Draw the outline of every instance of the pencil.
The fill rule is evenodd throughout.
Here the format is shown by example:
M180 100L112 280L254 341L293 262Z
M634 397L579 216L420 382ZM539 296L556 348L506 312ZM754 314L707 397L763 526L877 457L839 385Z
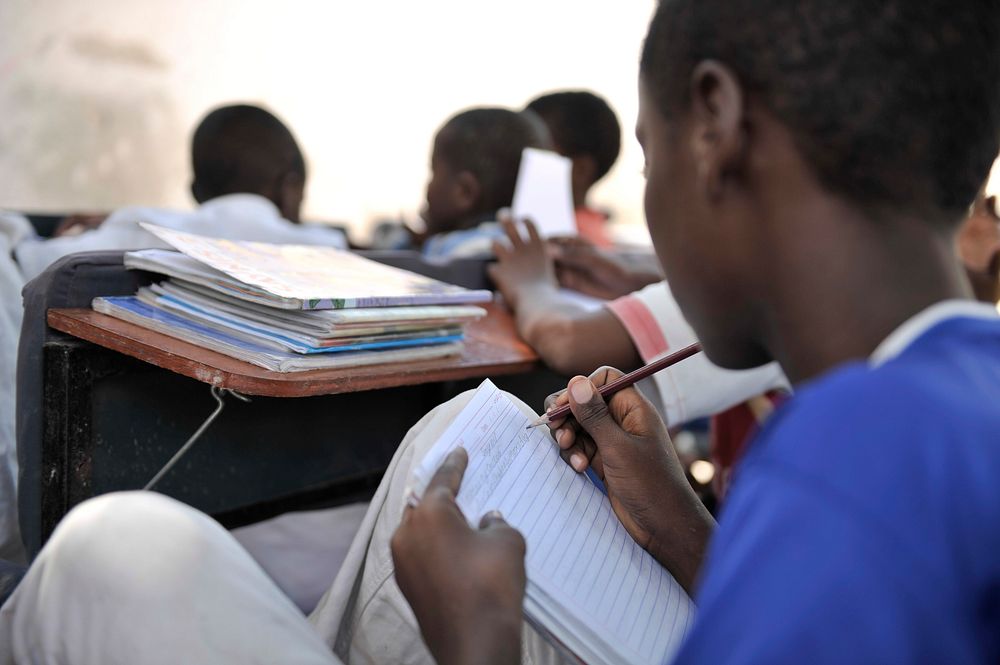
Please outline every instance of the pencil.
M665 356L619 378L599 388L599 392L605 400L620 390L627 388L661 370L676 364L694 355L702 350L700 343L696 342L675 353ZM540 426L571 415L571 410L568 403L543 415L525 429L529 429Z

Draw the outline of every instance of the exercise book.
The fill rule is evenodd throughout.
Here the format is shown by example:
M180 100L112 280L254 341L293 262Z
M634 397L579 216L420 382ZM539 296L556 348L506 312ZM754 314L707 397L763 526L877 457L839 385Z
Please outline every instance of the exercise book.
M527 543L526 567L528 580L524 608L526 618L561 652L589 664L668 663L677 651L694 618L694 604L673 576L633 540L616 516L606 495L584 475L576 473L563 461L547 428L526 429L536 416L524 411L487 379L413 472L408 491L419 498L447 454L459 445L468 450L469 462L456 502L473 528L487 511L498 510L509 524L520 531Z

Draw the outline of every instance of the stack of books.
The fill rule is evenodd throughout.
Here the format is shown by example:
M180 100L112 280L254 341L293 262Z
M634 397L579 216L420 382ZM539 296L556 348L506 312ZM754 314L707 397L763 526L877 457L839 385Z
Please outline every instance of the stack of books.
M323 368L339 368L430 359L461 353L464 327L487 313L473 304L492 300L490 291L473 291L387 266L338 249L223 240L143 225L177 251L154 249L126 253L125 266L164 275L165 280L140 289L135 296L96 298L92 307L97 311L275 371L284 372Z

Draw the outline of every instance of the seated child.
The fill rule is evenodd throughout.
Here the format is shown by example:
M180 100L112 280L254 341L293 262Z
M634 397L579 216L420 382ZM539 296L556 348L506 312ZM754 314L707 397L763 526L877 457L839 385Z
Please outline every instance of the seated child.
M546 124L551 134L555 150L572 160L572 190L578 230L581 236L600 247L611 245L605 226L609 215L587 205L587 196L592 187L610 171L620 153L621 135L620 124L613 110L604 99L588 91L561 91L540 96L529 103L526 108L536 113Z
M38 239L29 223L13 214L0 217L0 247L7 247L4 257L14 257L17 263L7 260L0 268L0 291L14 294L3 299L11 311L0 340L0 394L10 393L0 409L0 557L18 561L21 547L17 526L16 493L17 466L14 433L14 363L20 327L20 288L59 258L78 252L98 250L123 250L167 246L139 225L142 221L190 232L235 239L285 243L347 246L342 232L321 226L297 224L305 187L306 171L303 155L291 132L276 116L261 108L244 104L219 107L206 115L194 132L191 148L193 179L190 192L201 207L192 212L138 207L121 208L95 229L48 240Z
M575 239L550 240L547 249L534 237L520 235L508 224L509 243L495 251L499 262L490 268L492 279L514 311L519 332L551 368L566 375L586 373L600 364L611 364L628 371L695 341L694 333L682 314L659 266ZM743 445L769 405L757 395L788 388L787 380L774 363L752 370L723 370L700 354L639 384L670 426L711 415L711 447L721 479L741 456ZM958 253L980 302L996 304L1000 299L1000 222L993 207L993 201L981 193L957 236ZM559 290L559 286L585 292L608 301L604 307L590 310ZM594 347L593 339L602 339L602 346Z
M552 424L563 457L578 472L592 466L604 482L617 517L633 537L697 599L698 612L674 663L995 663L1000 661L1000 488L995 481L1000 469L1000 320L994 307L973 302L952 244L964 210L998 150L1000 5L983 2L827 0L662 0L651 24L640 67L639 137L649 164L646 207L651 235L678 302L713 362L736 370L776 359L800 390L768 423L743 461L727 507L717 526L680 474L665 429L637 390L624 389L605 402L596 387L618 375L608 368L573 380L558 400L570 403L574 418ZM72 654L74 663L275 662L538 663L559 657L524 621L526 539L491 512L475 530L456 505L468 454L458 449L447 458L416 506L406 499L410 470L462 406L460 398L426 416L402 443L326 602L307 622L214 521L164 497L149 493L111 495L85 502L64 520L0 614L0 662L54 662ZM650 641L671 629L676 615L667 608L638 621L615 608L619 594L645 594L646 588L617 588L594 621L616 621Z
M85 251L163 247L163 243L140 227L140 222L150 222L180 230L226 238L268 242L346 246L346 240L340 231L316 225L305 226L298 224L305 187L306 171L303 155L291 132L276 116L261 108L248 105L234 105L217 108L204 118L194 132L191 149L193 177L191 193L200 206L195 212L138 207L123 208L113 213L98 227L79 234L46 240L27 238L20 241L13 250L26 280L31 279L57 259L68 254Z
M436 134L431 157L431 177L426 189L426 204L422 213L427 226L422 252L427 258L450 258L491 255L491 242L504 234L495 222L498 211L511 206L523 149L528 147L547 148L551 145L543 126L529 115L501 108L476 108L461 112L447 121Z

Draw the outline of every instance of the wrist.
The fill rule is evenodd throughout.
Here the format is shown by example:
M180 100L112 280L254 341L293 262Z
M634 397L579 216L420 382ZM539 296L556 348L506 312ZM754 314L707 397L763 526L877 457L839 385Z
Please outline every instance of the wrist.
M676 508L663 513L664 518L651 532L648 550L655 559L668 569L681 586L691 595L707 551L708 545L716 525L715 520L693 491L683 492L683 496L675 497L669 504Z
M521 612L502 611L495 608L491 611L471 613L465 618L469 619L456 627L449 644L445 645L434 654L439 665L515 665L520 662L521 646Z

